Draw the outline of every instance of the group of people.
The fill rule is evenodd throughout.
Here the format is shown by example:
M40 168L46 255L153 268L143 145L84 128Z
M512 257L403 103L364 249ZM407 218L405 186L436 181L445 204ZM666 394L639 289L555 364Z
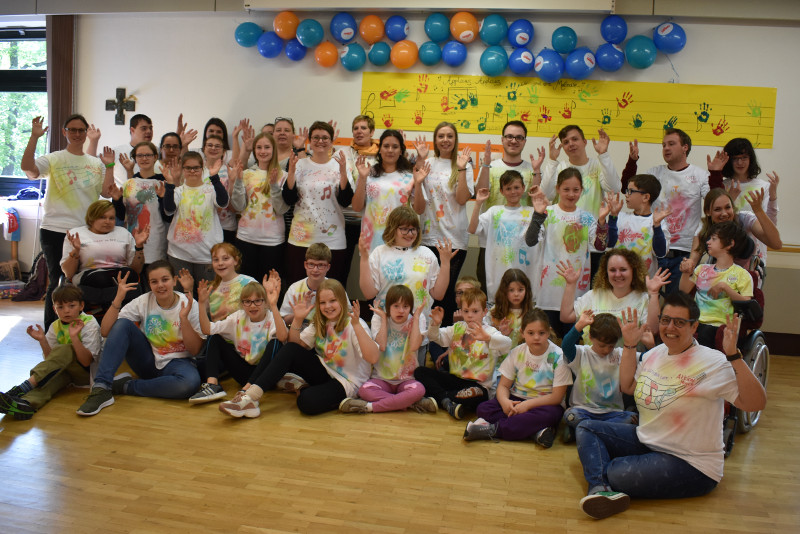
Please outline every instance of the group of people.
M77 414L93 416L123 395L186 399L193 405L226 398L220 379L226 371L241 389L218 409L232 417L258 417L263 392L275 389L296 393L299 411L311 415L332 411L363 413L411 409L430 414L442 409L458 420L477 414L465 427L464 439L531 439L545 448L553 445L559 423L565 421L565 441L575 440L590 490L580 507L597 519L627 509L630 497L674 497L707 494L722 477L722 420L724 399L749 412L764 408L765 392L742 359L736 345L740 324L731 303L753 297L753 283L741 265L781 245L776 225L778 174L764 181L751 143L735 138L702 169L687 162L692 140L679 129L664 130L664 164L637 175L638 146L634 140L623 175L618 174L608 153L610 139L602 129L592 141L597 157L587 155L588 142L579 126L568 125L526 161L522 156L528 132L524 122L510 121L502 130L502 157L493 159L490 141L475 165L469 148L460 148L455 124L443 122L433 131L433 156L425 136L417 137L410 157L404 132L386 129L376 142L372 118L360 115L353 120L353 143L336 148L336 124L319 121L297 132L291 119L280 117L257 133L246 119L234 129L231 149L225 123L213 118L205 126L201 152L187 149L198 133L182 122L155 147L151 119L139 114L130 120L131 143L93 156L101 133L77 114L63 124L68 149L34 158L35 142L47 131L36 117L21 169L31 178L48 178L40 239L50 274L43 326L31 326L27 332L40 343L45 358L21 384L0 395L0 411L27 420L67 383L91 384L91 393ZM470 233L479 236L478 278L461 275ZM359 255L358 286L368 302L349 299L345 289L355 249ZM100 323L83 309L98 288L110 292ZM125 360L137 376L114 374ZM622 394L633 395L637 411L627 411ZM471 219L465 204L474 197Z

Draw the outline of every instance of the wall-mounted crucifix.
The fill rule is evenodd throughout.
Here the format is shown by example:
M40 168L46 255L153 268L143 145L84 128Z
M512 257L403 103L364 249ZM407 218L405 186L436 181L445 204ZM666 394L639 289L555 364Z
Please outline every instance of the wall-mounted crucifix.
M115 125L125 125L125 111L135 111L136 97L132 95L126 98L126 88L116 88L116 99L106 99L106 111L116 111L115 118Z

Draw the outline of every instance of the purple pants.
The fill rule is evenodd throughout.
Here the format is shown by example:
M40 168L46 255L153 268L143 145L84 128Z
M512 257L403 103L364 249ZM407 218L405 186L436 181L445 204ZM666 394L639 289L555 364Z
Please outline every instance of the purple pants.
M425 389L421 383L415 380L406 380L397 384L392 384L383 380L373 378L364 383L359 389L358 394L360 398L369 402L373 403L372 410L377 413L382 412L404 410L422 398L425 394Z
M508 440L523 440L533 438L537 432L547 427L557 427L564 411L560 405L554 405L540 406L532 409L527 412L509 417L504 413L500 403L495 399L479 404L476 411L477 415L490 423L497 424L496 436L501 439ZM511 400L523 401L526 399L519 398L512 395Z

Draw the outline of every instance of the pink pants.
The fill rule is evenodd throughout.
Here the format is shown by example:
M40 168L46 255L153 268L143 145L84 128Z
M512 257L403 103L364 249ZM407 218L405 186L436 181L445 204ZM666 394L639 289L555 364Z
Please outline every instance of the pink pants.
M364 383L359 389L358 394L360 398L373 403L373 412L383 412L404 410L420 399L425 395L425 387L419 382L412 379L406 380L397 384L392 384L383 380L373 378Z

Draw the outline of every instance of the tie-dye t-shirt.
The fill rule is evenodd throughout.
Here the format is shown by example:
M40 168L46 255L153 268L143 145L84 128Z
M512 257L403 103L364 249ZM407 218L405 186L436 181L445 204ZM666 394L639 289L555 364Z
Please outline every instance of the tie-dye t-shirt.
M223 232L217 212L216 197L213 185L209 182L196 187L189 186L185 184L175 188L174 193L174 200L177 208L168 231L168 254L178 259L193 263L208 264L211 260L210 251L212 246L223 241Z
M602 313L608 313L621 319L623 311L630 308L637 312L640 325L646 323L648 318L648 312L649 296L647 292L632 291L620 298L616 297L612 290L594 289L575 299L574 308L576 319L580 317L583 311L591 309L595 315ZM582 338L585 345L590 345L591 341L589 337L589 325L584 329ZM622 346L622 337L616 345Z
M194 356L186 349L182 338L180 310L188 301L185 295L174 292L177 297L174 304L169 309L165 309L158 305L156 297L151 291L133 300L123 307L119 314L119 319L128 319L139 324L139 328L146 336L151 346L155 359L155 367L162 370L172 359L181 358L190 358ZM189 320L193 329L202 337L199 321L198 307L195 301L189 313Z
M261 359L269 341L275 337L276 327L271 313L268 309L264 321L252 322L246 312L242 310L238 310L222 320L211 323L210 334L218 334L234 345L239 355L249 364L256 365Z
M534 177L532 166L529 161L522 160L519 165L508 165L501 159L496 159L490 162L489 177L489 198L485 201L481 207L483 212L494 206L501 206L505 204L505 198L502 196L499 181L502 174L509 170L514 170L522 175L526 191L531 187L531 183ZM527 194L520 199L520 204L524 206L531 206L530 198ZM485 248L485 238L479 236L479 245ZM476 183L479 179L480 171L477 176Z
M209 312L212 321L220 321L236 311L241 310L240 298L242 289L249 283L257 280L247 275L241 274L237 274L231 281L221 281L219 285L209 294Z
M102 345L102 338L99 325L94 317L82 312L78 318L85 324L78 336L81 342L88 351L92 354L94 361L98 361ZM46 339L51 348L57 345L66 345L72 343L69 334L69 324L63 324L61 320L57 319L50 326L46 334Z
M595 218L589 213L579 208L571 212L564 211L556 204L547 207L547 214L541 230L539 246L542 250L540 276L531 280L531 284L539 287L536 297L537 307L546 310L559 310L563 293L566 285L565 279L557 274L556 267L561 261L570 262L576 270L581 268L575 296L580 297L590 288L590 268L589 244L594 242L597 228Z
M720 282L724 282L742 296L753 297L753 291L752 278L746 270L735 264L724 270L718 271L713 264L703 264L696 267L691 279L696 285L697 290L695 295L695 299L700 310L699 323L720 326L726 323L726 318L734 313L732 301L725 292L720 292L715 299L709 294L709 289Z
M512 349L524 342L521 326L522 320L522 310L511 310L507 316L505 317L509 322L511 330L508 337L511 339L511 347ZM498 328L499 323L503 320L497 320L492 315L493 308L489 310L491 311L484 316L484 324ZM497 366L501 365L508 355L508 351L498 357Z
M69 153L66 149L44 155L34 160L40 176L47 179L41 228L55 232L64 233L69 229L84 225L86 211L90 204L97 200L102 192L104 166L98 158L84 154L80 156Z
M570 399L570 406L577 407L593 413L604 413L624 410L624 405L619 385L619 365L621 360L622 348L617 347L606 357L599 356L590 346L582 345L576 345L576 354L574 360L567 365L574 372L575 378Z
M317 338L313 324L304 329L300 334L301 341L310 347L314 348L318 357L330 376L341 384L345 390L348 397L355 397L361 385L369 379L371 371L371 365L363 358L357 337L349 320L347 326L340 332L334 331L334 323L328 322L326 336L322 338ZM368 326L363 320L359 319L362 327L368 332Z
M617 247L631 250L642 258L650 276L654 275L658 268L658 262L653 247L654 230L652 214L647 216L641 216L625 212L620 212L616 222L618 231ZM662 221L661 228L665 238L668 252L669 251L670 235L666 225Z
M383 233L385 229L387 218L393 209L409 204L413 190L413 176L411 172L391 172L378 177L368 176L366 183L366 202L361 225L362 236L366 236L371 251L383 244Z
M223 208L217 208L217 212L221 226L224 230L231 231L236 231L238 226L236 216L236 212L230 202ZM222 185L228 193L230 199L233 190L234 182L229 180L226 165L223 164L217 173L220 179ZM203 173L203 180L205 184L211 184L208 168L204 166Z
M243 171L243 178L246 200L246 204L239 220L237 236L240 240L250 243L266 246L276 246L285 242L285 224L282 212L277 213L275 207L279 205L285 209L286 207L281 196L281 188L285 180L285 175L282 176L278 184L270 184L269 193L263 191L264 184L268 182L268 171L256 168Z
M159 174L147 179L137 177L127 180L122 187L123 197L126 213L125 226L131 234L136 230L150 225L150 232L147 242L143 245L144 249L145 263L149 264L161 259L166 259L167 242L166 237L167 226L160 213L156 185L163 182L164 176Z
M475 380L487 389L491 387L498 358L501 354L508 352L511 347L511 340L493 327L485 325L481 327L490 337L489 342L476 340L468 331L468 326L466 322L460 321L451 326L441 329L437 327L429 329L430 340L444 347L449 347L449 365L450 373L461 378Z
M456 200L457 183L451 188L449 184L451 177L453 165L449 159L435 157L428 159L432 168L423 183L423 193L426 202L424 213L419 217L422 231L422 245L436 246L438 240L449 239L454 249L467 250L468 241L466 205L460 205ZM473 170L471 164L467 164L466 171L466 182L470 195L474 195L474 185Z
M70 233L79 237L81 242L79 264L79 272L73 276L72 283L79 284L85 271L95 269L110 269L127 267L132 263L135 253L135 241L131 233L122 227L115 226L113 230L105 235L91 232L87 226L70 229ZM72 244L66 238L63 243L61 266L65 263L74 249Z
M590 213L593 217L598 218L601 203L606 193L619 193L621 189L621 179L610 156L607 152L591 159L584 165L571 165L568 160L556 161L546 158L542 168L542 190L548 198L557 204L556 192L557 174L567 168L574 168L579 170L582 176L583 190L580 198L577 203L577 207Z
M708 184L709 172L694 165L689 165L681 171L670 171L665 164L650 169L646 172L655 176L661 184L662 190L658 200L654 205L654 209L661 206L665 202L671 207L672 212L661 225L670 233L669 249L691 252L694 233L701 220L703 199L710 189Z
M757 192L763 189L764 193L764 198L762 202L762 209L769 215L771 220L777 224L777 211L771 212L769 204L771 200L769 193L770 183L760 178L755 178L751 180L741 181L737 182L739 193L733 203L733 205L736 211L745 211L752 212L752 208L746 198L749 192ZM729 193L732 192L732 187L733 181L729 178L724 178L723 183L724 187Z
M341 175L339 164L334 158L324 164L315 163L309 157L297 161L295 170L296 188L299 198L295 206L288 242L293 245L306 248L315 243L324 243L332 250L341 250L345 248L344 218L342 208L337 200Z
M508 356L500 367L500 372L503 377L513 381L511 392L514 396L525 399L534 398L552 393L553 387L566 386L572 384L572 374L567 366L560 348L552 342L548 342L548 347L542 355L533 355L526 344L520 345L510 352Z
M521 269L530 279L535 280L538 273L537 255L542 247L538 246L528 247L525 243L525 234L533 213L533 209L526 206L513 208L506 206L494 206L480 215L476 235L483 240L486 251L485 257L486 291L490 305L494 303L495 295L501 279L506 270L513 268Z
M409 339L413 321L416 319L410 314L406 321L400 324L394 322L391 317L387 317L387 337L386 350L381 352L378 362L373 367L371 378L377 378L393 384L397 384L406 380L413 380L413 374L418 365L417 351L410 350ZM371 332L373 339L377 339L378 334L383 325L383 320L375 313L372 319ZM421 334L426 332L427 328L424 315L417 319Z
M718 481L722 478L724 457L723 432L724 400L732 403L737 399L739 392L735 374L724 353L696 344L680 354L668 356L668 348L662 344L644 354L635 374L636 385L634 395L640 418L637 433L639 440L653 450L674 455L682 459L712 479Z

